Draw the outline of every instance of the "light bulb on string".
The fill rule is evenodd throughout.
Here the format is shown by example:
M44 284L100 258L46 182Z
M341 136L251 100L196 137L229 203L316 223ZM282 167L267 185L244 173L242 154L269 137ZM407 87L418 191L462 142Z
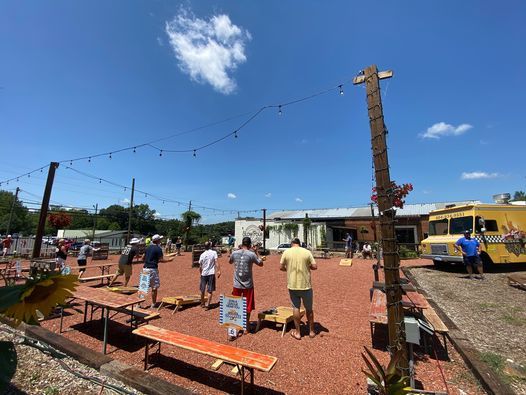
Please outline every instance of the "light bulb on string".
M43 172L43 168L41 168L40 170L41 174Z
M70 159L70 166L72 166L72 162L73 163Z
M160 150L159 155L161 158L162 156L163 150Z
M99 184L101 184L102 180L100 178L99 180Z
M19 182L19 178L16 178L16 181Z
M194 148L193 152L193 156L196 157L196 151Z
M144 194L145 198L148 197L148 194L146 193Z
M88 162L91 162L91 157L89 157L88 160Z
M133 148L133 153L136 153L136 147Z
M112 154L110 151L109 157L110 161L112 158Z
M124 189L125 193L127 190L127 188L125 186Z
M342 85L337 86L339 87L339 93L340 95L344 95L344 93Z
M237 131L236 129L234 132L234 138L238 139L236 138L238 138Z
M282 113L282 105L279 105L278 110L278 115L280 115L281 117Z
M30 178L30 173L27 174L28 178Z

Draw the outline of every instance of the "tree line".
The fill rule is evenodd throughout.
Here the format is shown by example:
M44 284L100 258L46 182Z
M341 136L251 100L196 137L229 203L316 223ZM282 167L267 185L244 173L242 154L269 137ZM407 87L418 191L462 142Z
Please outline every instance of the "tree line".
M138 204L133 207L131 219L131 226L132 232L145 235L158 233L172 238L181 237L190 244L200 243L210 239L219 242L221 237L234 232L234 222L230 221L214 224L200 225L201 215L194 211L183 212L180 219L161 219L156 216L156 211L150 208L148 204ZM128 229L129 217L129 208L115 204L102 209L96 215L85 209L69 209L59 206L50 206L45 229L45 235L56 235L58 229L90 229L119 231ZM0 234L6 234L11 210L13 206L13 213L11 218L10 233L19 233L27 236L35 234L39 218L38 210L28 209L18 198L13 202L15 195L7 191L0 191Z

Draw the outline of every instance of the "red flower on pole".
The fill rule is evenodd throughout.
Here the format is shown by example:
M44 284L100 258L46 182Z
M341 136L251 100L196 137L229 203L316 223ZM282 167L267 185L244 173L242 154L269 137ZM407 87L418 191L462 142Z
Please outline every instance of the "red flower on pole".
M412 183L408 183L399 185L392 181L390 188L387 189L386 193L392 202L392 206L399 208L403 208L405 202L405 198L413 189ZM372 193L371 199L374 203L378 203L378 197L377 190L374 186L372 189L373 195Z
M71 216L63 212L58 212L60 213L53 213L48 216L48 221L51 226L56 229L62 229L67 227L71 224L72 220Z

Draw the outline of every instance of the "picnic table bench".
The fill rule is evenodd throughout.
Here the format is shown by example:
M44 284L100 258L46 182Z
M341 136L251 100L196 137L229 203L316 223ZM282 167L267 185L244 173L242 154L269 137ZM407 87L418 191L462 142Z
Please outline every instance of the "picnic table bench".
M80 283L91 281L100 280L101 286L106 278L109 284L110 279L115 275L110 273L111 267L119 265L116 263L107 262L109 263L93 264L82 266L70 266L71 270L78 270L79 274L78 279ZM85 277L85 270L89 268L99 268L102 274L98 275Z
M151 325L145 325L134 330L133 334L137 335L146 339L145 346L144 370L149 369L149 349L157 344L159 347L157 353L160 353L162 343L167 344L187 350L219 359L227 363L237 366L241 377L241 394L244 394L245 376L245 369L247 369L250 375L250 381L252 388L254 383L254 369L264 372L269 372L273 367L277 361L276 357L258 353L200 338L187 335L174 331L161 328Z
M97 309L101 309L101 318L103 318L104 331L103 340L103 353L106 355L108 334L108 321L116 315L110 317L109 313L111 309L117 313L124 313L131 316L130 323L131 328L137 327L139 323L146 322L159 316L159 313L137 308L137 305L143 302L143 299L133 296L114 293L103 289L84 286L80 284L75 291L72 299L79 299L84 301L84 324L87 320L87 316L88 306L91 306L91 311L90 320L93 320L93 312ZM64 309L62 307L61 311L60 332L62 332L63 314Z

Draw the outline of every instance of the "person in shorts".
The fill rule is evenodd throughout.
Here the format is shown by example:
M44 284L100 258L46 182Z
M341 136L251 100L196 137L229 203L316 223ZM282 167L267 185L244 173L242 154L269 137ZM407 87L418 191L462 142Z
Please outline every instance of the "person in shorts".
M259 266L263 266L264 259L260 259L257 252L251 249L252 245L250 237L244 237L239 250L234 251L229 258L229 263L234 265L233 282L233 288L232 295L237 296L242 296L246 298L247 312L247 322L250 323L250 317L251 313L255 308L254 287L252 267L254 263Z
M216 288L216 279L215 277L216 271L218 279L221 275L220 267L219 265L217 252L211 248L212 246L210 242L206 242L205 245L205 251L201 254L199 259L200 271L200 281L201 303L201 307L209 310L213 293ZM205 292L208 292L208 300L205 306Z
M346 233L345 238L342 240L345 241L345 255L346 259L352 259L353 257L353 240L351 235L349 234L351 233Z
M152 236L150 245L146 249L145 253L144 270L150 273L150 285L151 289L152 303L151 307L157 307L157 294L160 287L160 281L158 267L159 262L168 262L173 260L173 258L167 260L163 259L163 252L160 246L161 241L163 237L158 234ZM151 306L146 306L143 308L147 308Z
M83 267L87 266L87 257L93 253L93 251L97 251L100 249L96 249L91 246L91 241L90 239L86 239L85 238L84 243L81 247L77 258L77 262L78 266ZM85 269L79 269L79 274L85 272Z
M181 253L182 241L181 237L177 237L176 242L176 254L177 256L181 256Z
M301 320L300 310L302 301L305 308L309 327L309 337L315 337L314 324L313 301L313 293L311 281L311 270L316 270L317 266L312 254L309 250L301 247L301 243L298 238L294 238L291 242L291 248L284 251L281 257L280 266L280 270L287 272L287 283L290 297L293 308L293 316L295 328L290 333L293 338L300 340L301 338L300 326Z
M111 281L108 287L111 287L118 277L124 274L125 278L124 286L127 287L132 273L132 266L133 260L139 253L139 245L140 239L136 238L132 238L129 243L124 249L119 259L119 263L117 271Z
M476 239L471 237L471 233L469 229L464 232L464 237L460 238L455 244L454 248L456 253L458 247L460 247L463 257L464 264L468 273L469 278L473 280L473 274L475 267L480 275L475 278L484 279L483 268L482 262L480 258L480 243Z

